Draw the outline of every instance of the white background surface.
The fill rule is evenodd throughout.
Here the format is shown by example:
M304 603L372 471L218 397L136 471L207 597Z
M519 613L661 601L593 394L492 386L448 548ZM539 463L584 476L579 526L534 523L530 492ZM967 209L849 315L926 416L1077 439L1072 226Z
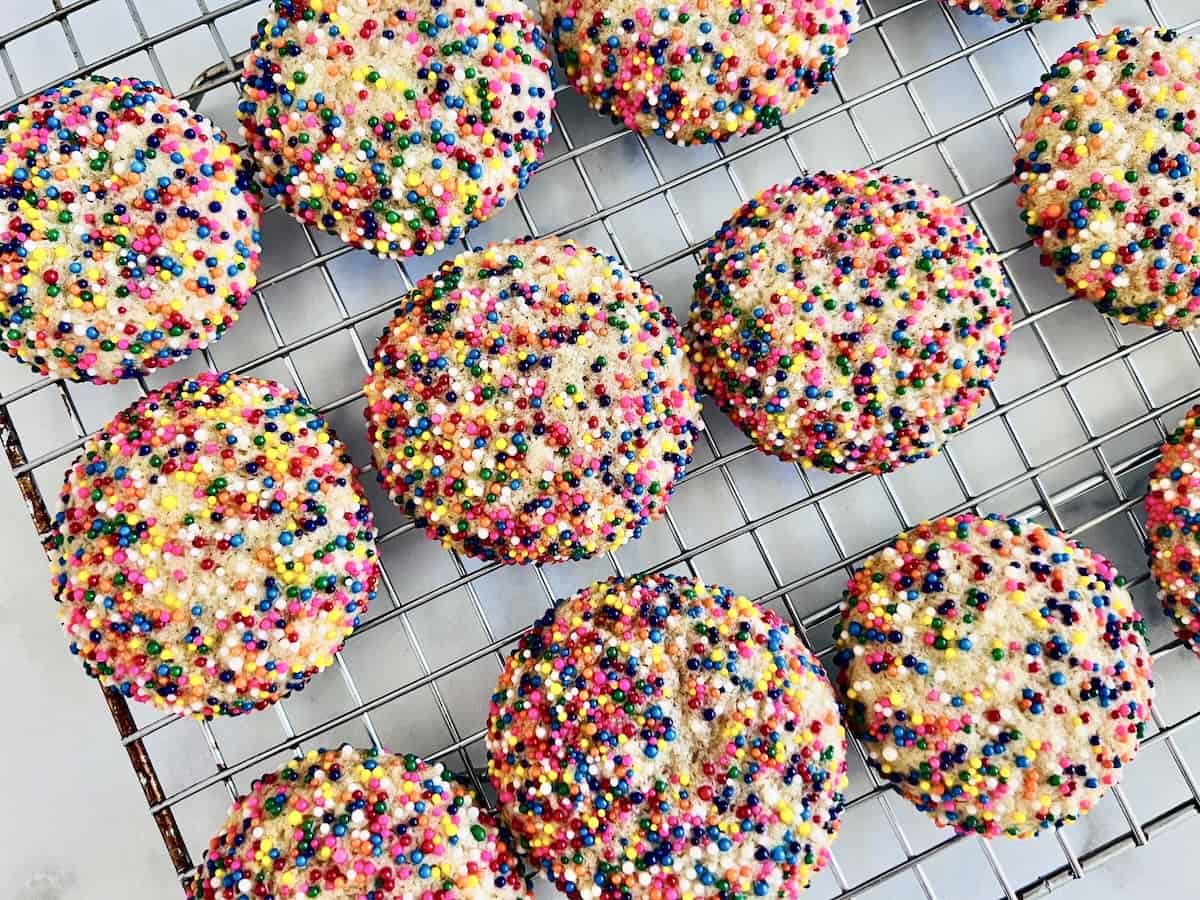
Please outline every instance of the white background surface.
M6 693L0 752L0 897L4 900L175 900L182 894L99 691L83 674L68 652L54 615L43 555L11 475L6 470L0 476L0 679ZM1162 834L1147 847L1123 855L1082 882L1071 884L1053 895L1064 900L1131 900L1153 896L1165 900L1200 896L1190 863L1200 842L1200 817L1192 817L1184 824ZM942 900L973 896L971 872L961 872L962 893L951 887L940 892ZM914 886L909 896L921 896Z
M0 477L0 685L4 692L0 747L0 894L2 900L174 900L183 895L100 692L70 655L55 615L44 556L13 479L6 466Z
M0 900L175 900L177 881L98 690L69 655L55 619L44 558L6 465L0 465L0 736ZM995 418L951 444L973 496L1179 397L1200 383L1200 354L1177 334L1113 362L1070 378L1071 399L1059 388L1006 414L1010 437ZM897 153L928 135L913 101L923 101L935 129L947 128L990 107L966 61L960 60L870 100L793 136L796 158L775 144L733 163L729 170L749 193L797 174L796 157L813 167L846 167ZM486 621L462 590L441 597L404 617L351 641L344 655L367 700L461 655L530 622L545 600L530 570L498 572L476 582ZM1143 328L1112 330L1085 304L1058 304L1062 293L1027 249L1009 259L1009 273L1024 296L1020 316L1040 311L1044 343L1028 327L1015 334L995 393L1004 404L1148 336ZM682 235L660 194L600 222L569 234L609 251L618 238L635 266L645 266L715 228L739 199L721 167L672 191ZM541 229L560 228L593 210L581 178L589 175L603 204L619 203L655 185L636 137L626 135L535 177L523 197ZM1185 868L1200 840L1200 817L1195 818L1053 896L1074 900L1200 897ZM941 145L899 157L889 170L925 180L954 196L983 189L1008 171L1011 148L995 117ZM851 809L834 852L853 883L904 858L885 816L895 817L919 851L945 838L905 802L889 795ZM195 17L198 0L102 0L71 18L80 52L91 61L138 41L128 8L136 7L150 35ZM242 50L265 2L164 42L156 58L169 86L180 91L224 49ZM880 478L820 503L850 555L899 530ZM838 558L810 506L756 530L786 581ZM431 754L452 741L428 687L371 713L382 741L394 749ZM692 548L742 521L721 474L716 470L683 484L671 504L685 543ZM751 516L759 516L833 483L822 475L803 485L794 470L755 453L728 467ZM295 341L342 318L318 274L311 272L263 292L286 341ZM313 401L324 404L356 388L362 371L345 331L290 355ZM940 900L999 897L978 841L960 841L923 866L931 894ZM382 556L403 604L455 576L448 555L411 532L384 545ZM884 26L906 72L955 53L958 44L933 0ZM212 773L213 761L197 725L185 721L160 730L147 742L168 793ZM395 267L355 252L326 267L350 314L384 303L404 289ZM963 500L943 456L887 478L908 519L934 514ZM1160 741L1131 767L1125 787L1142 820L1185 799L1186 791ZM1001 101L1035 84L1042 65L1023 35L1013 35L971 56ZM7 45L8 56L26 90L60 77L71 64L63 29L55 23ZM698 573L754 596L775 587L747 535L692 559ZM9 407L31 457L45 453L75 437L56 389L33 395ZM495 658L438 679L439 699L468 734L478 728L496 672ZM839 87L853 98L898 78L876 30L865 33L839 70ZM1160 707L1171 722L1196 709L1200 661L1176 651L1157 666ZM329 673L281 706L302 730L354 705L337 674ZM276 210L264 222L264 277L311 258L303 233ZM276 715L265 713L213 725L232 761L283 738ZM1052 837L1029 843L995 842L995 852L1018 885L1064 862ZM1144 573L1145 559L1130 521L1117 516L1083 536L1133 576ZM212 353L221 366L233 366L276 345L255 305ZM218 824L229 797L219 784L176 809L194 856ZM1002 250L1023 241L1009 187L981 195L972 208ZM88 427L94 429L137 395L134 386L68 388ZM1065 831L1077 853L1090 849L1127 828L1111 796L1091 816ZM1038 487L1058 496L1100 472L1099 456L1089 453L1045 468ZM1074 528L1116 504L1104 481L1058 503L1065 525ZM678 552L661 522L618 555L630 572ZM559 95L561 116L578 144L614 132L568 92ZM1097 447L1111 467L1159 441L1159 432L1148 422ZM685 312L694 264L685 258L650 276L677 312ZM653 140L647 144L665 178L712 160L713 148L679 150ZM611 572L602 563L547 569L546 578L557 595ZM51 0L0 0L0 33L51 10ZM1095 19L1099 28L1146 21L1145 0L1111 0ZM791 594L803 615L832 601L844 576L839 573ZM1027 481L984 502L986 512L1034 509L1039 495ZM358 405L331 416L360 464L367 456ZM1035 29L1050 56L1089 34L1077 21ZM863 895L871 900L923 898L912 872ZM1135 595L1158 646L1169 639L1169 630L1145 584ZM210 94L201 108L229 128L237 95L228 85ZM512 206L474 239L508 238L526 230ZM708 415L715 446L726 454L742 441L721 416ZM156 77L155 61L141 51L106 72ZM1179 22L1197 15L1197 0L1153 0L1163 14ZM955 13L953 20L972 43L1003 27ZM1200 727L1179 732L1180 753L1200 772ZM29 384L30 373L0 358L0 392ZM66 459L41 467L35 475L51 504ZM367 739L359 722L314 737L312 744ZM381 526L394 529L400 516L368 485ZM1121 468L1121 483L1132 495L1144 489L1144 467ZM800 118L837 105L837 93L825 89ZM811 900L837 893L828 871L817 880ZM358 326L363 342L373 343L383 322L377 317ZM280 362L252 373L288 381L292 373ZM901 0L870 0L874 15L901 6ZM195 370L189 362L152 381L156 385ZM860 765L851 772L856 794L870 786ZM144 706L132 711L142 726L158 717ZM564 138L556 134L547 155L563 154ZM265 765L235 776L241 789ZM0 74L0 105L13 95ZM1180 414L1171 408L1160 417L1169 428ZM1131 377L1134 369L1148 396L1143 400ZM213 11L231 0L205 0Z

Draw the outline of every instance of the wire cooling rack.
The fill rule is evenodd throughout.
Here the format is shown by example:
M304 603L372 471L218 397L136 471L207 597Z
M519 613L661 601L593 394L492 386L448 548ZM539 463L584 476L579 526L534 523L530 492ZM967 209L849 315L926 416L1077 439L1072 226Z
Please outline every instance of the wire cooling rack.
M968 205L1001 253L1012 285L1017 319L1007 359L984 409L941 456L881 478L813 474L755 453L721 415L709 413L704 440L664 519L614 556L544 569L477 565L428 542L364 476L377 518L384 575L378 602L327 673L267 713L207 724L161 716L108 690L105 698L175 869L185 880L235 795L292 753L345 741L420 753L467 774L488 799L481 725L504 653L548 603L599 577L670 568L729 585L789 617L826 658L839 591L851 566L903 528L930 516L967 510L1023 514L1071 531L1120 565L1150 626L1159 686L1153 731L1125 780L1091 815L1054 836L1019 843L948 836L877 781L852 743L848 808L832 865L814 881L812 897L1022 898L1042 895L1145 843L1200 809L1200 790L1191 765L1200 762L1200 668L1172 636L1147 577L1139 503L1162 437L1200 395L1200 346L1194 336L1117 327L1083 303L1070 301L1041 268L1018 220L1009 176L1014 132L1039 73L1067 46L1122 23L1200 29L1194 0L1113 0L1087 20L1030 27L1002 26L948 9L936 0L863 0L857 40L833 84L775 130L720 146L684 150L613 127L562 89L547 160L519 201L471 236L472 243L528 234L563 233L614 253L657 285L681 319L685 318L697 253L727 213L756 191L810 169L873 166L924 180ZM372 347L396 299L441 257L399 265L350 250L271 209L265 214L263 268L257 295L234 330L208 351L145 382L100 388L29 377L16 363L0 362L0 438L40 536L45 537L62 472L87 435L147 389L202 369L247 371L294 385L324 410L364 470L370 470L359 388ZM29 20L0 35L0 105L8 106L68 77L97 72L151 77L195 104L233 134L239 59L266 0L0 0L7 22ZM1108 883L1093 876L1093 895L1104 897Z

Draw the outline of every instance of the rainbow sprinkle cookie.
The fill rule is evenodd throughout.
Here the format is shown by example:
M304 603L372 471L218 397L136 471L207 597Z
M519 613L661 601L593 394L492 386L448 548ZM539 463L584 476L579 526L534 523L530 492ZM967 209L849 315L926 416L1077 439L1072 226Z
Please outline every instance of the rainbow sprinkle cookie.
M177 713L207 718L259 710L305 685L314 673L327 667L373 596L378 573L371 517L348 454L314 409L276 383L226 374L207 374L173 383L133 404L84 444L83 453L67 472L53 534L52 583L72 652L81 658L85 672L128 697Z
M699 384L763 452L836 472L883 472L935 454L947 436L962 430L984 396L1005 352L1011 319L1007 285L998 260L982 233L961 209L929 187L876 172L819 173L768 189L735 212L709 243L696 284L688 335Z
M259 260L259 207L240 161L215 124L148 81L94 77L85 81L71 81L0 116L0 335L5 352L44 375L107 384L164 368L217 340L238 318L253 289Z
M1041 259L1076 298L1086 299L1122 323L1135 322L1163 329L1189 329L1200 313L1200 189L1192 165L1200 151L1195 117L1200 106L1200 42L1164 31L1119 29L1104 37L1080 44L1063 55L1030 98L1031 107L1018 138L1014 180L1019 188L1018 203L1027 232L1042 251Z
M585 97L592 108L635 131L660 135L680 145L719 141L776 126L832 78L838 60L847 52L857 20L857 0L793 0L789 3L744 3L739 0L687 0L677 5L648 6L635 0L601 3L596 0L547 0L542 11L552 23L552 38L561 65L572 85Z
M778 617L728 590L661 574L637 580L597 583L559 604L532 628L509 658L490 707L488 729L489 769L502 818L511 827L517 848L569 897L587 900L663 900L667 898L797 897L828 857L839 828L846 777L845 738L835 698L822 666Z
M985 836L1029 837L1087 814L1136 754L1150 716L1153 682L1144 626L1120 578L1106 559L1030 521L963 515L921 524L866 561L850 581L834 633L839 687L845 694L848 726L864 741L871 762L899 791L942 826Z
M501 244L447 261L405 298L375 351L373 371L365 383L368 429L381 484L430 537L476 558L512 563L577 560L620 547L660 515L692 455L700 414L685 353L669 308L652 288L597 251L554 238Z
M411 755L402 756L344 746L339 751L314 751L255 781L249 794L234 804L222 832L213 838L191 888L190 900L240 900L244 898L344 900L447 900L458 898L513 900L531 897L520 869L489 815L478 806L472 790L453 779L440 764L428 765Z
M273 0L274 18L262 20L246 63L240 113L244 136L261 168L264 188L299 220L383 257L428 255L456 241L503 206L524 185L542 157L554 107L552 73L541 31L519 0L412 0L402 3L373 0Z
M1056 22L1066 18L1077 18L1099 9L1105 4L1106 0L951 0L956 6L971 14L987 15L998 21L1019 22L1029 24L1051 21Z
M1162 447L1162 457L1152 472L1145 504L1151 572L1159 588L1159 597L1167 614L1176 622L1178 636L1196 653L1200 655L1200 602L1197 598L1197 588L1200 584L1200 437L1197 431L1200 420L1200 405L1191 409L1181 424Z

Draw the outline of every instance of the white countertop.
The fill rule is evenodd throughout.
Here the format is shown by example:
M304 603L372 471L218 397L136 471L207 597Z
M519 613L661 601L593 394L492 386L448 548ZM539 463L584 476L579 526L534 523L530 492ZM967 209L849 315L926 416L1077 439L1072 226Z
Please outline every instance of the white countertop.
M44 557L7 466L0 465L0 682L8 691L0 765L0 900L178 900L179 885L98 689L69 654L54 615ZM975 491L982 491L1122 424L1200 384L1193 349L1177 334L1092 372L1093 361L1118 349L1102 318L1082 304L1048 308L1062 293L1027 251L1008 263L1040 323L1015 335L996 395L1007 403L1074 370L1066 386L1093 430L1085 436L1059 389L955 439ZM587 172L608 206L645 193L655 180L634 138L608 139L609 125L566 91L560 95L560 117L576 140L577 165L544 169L522 196L542 229L561 228L590 207L582 177ZM994 107L976 81L983 75L998 99L1019 96L1045 67L1023 34L991 43L1000 26L955 13L953 21L969 41L989 40L968 62L959 58L913 83L939 130ZM894 168L956 195L977 191L975 210L1006 248L1025 239L1006 190L983 189L1009 169L1011 153L997 118L899 160ZM326 267L347 309L336 308L320 275L312 269L264 292L264 308L273 306L285 341L294 341L401 294L399 271L359 252L337 258ZM857 116L875 145L869 154L847 112L793 136L794 153L811 167L856 165L926 141L929 131L902 88L859 104ZM1153 836L1149 847L1125 853L1091 876L1053 893L1055 900L1197 897L1200 891L1177 862L1200 843L1200 815ZM139 51L104 71L159 78L180 91L222 53L241 50L266 4L263 0L159 42L155 57ZM148 35L161 35L197 17L197 0L99 0L71 14L72 35L85 59L97 60L140 41L131 5ZM799 173L792 154L766 142L754 155L696 179L671 194L692 237L711 232L737 201L732 179L749 192ZM835 852L857 883L904 859L883 813L887 808L925 848L945 837L898 795L851 809ZM663 196L654 196L570 235L606 249L618 235L638 268L685 245ZM328 402L357 388L362 371L349 334L373 341L386 318L375 317L291 354L316 403ZM406 621L436 667L489 642L461 591L417 609ZM351 645L345 653L368 698L420 675L414 646L396 620ZM374 711L382 740L393 749L432 753L451 739L427 688ZM936 900L994 900L998 890L977 840L928 857L921 867ZM693 548L743 520L717 470L683 487L671 502L684 536ZM887 32L908 71L958 54L956 37L932 0L888 21ZM897 531L891 502L871 480L822 507L853 553ZM794 538L822 528L812 507L757 529L788 581L836 560L833 544ZM214 764L197 726L179 722L149 740L159 777L175 791L212 774ZM497 634L507 634L531 622L545 600L530 572L502 571L476 583ZM444 553L418 533L390 542L385 557L406 601L457 576ZM28 88L60 78L72 58L66 32L55 23L6 44L6 59ZM1140 820L1182 801L1187 792L1161 740L1132 766L1125 783ZM946 462L931 461L891 477L888 483L912 517L939 512L961 500ZM798 476L755 454L729 467L755 517L802 496ZM775 586L746 535L696 559L706 576L754 596ZM52 390L9 407L33 457L76 437ZM469 732L479 728L496 661L482 660L438 681L442 695ZM877 33L867 32L839 69L841 88L859 98L899 75ZM1197 659L1177 651L1158 664L1159 706L1172 722L1195 710ZM277 210L264 225L264 278L312 259L302 232ZM993 848L1017 884L1064 863L1052 836L1024 844L997 840ZM327 674L287 704L302 730L352 705L336 674ZM278 344L256 304L212 355L229 368ZM265 714L216 725L233 761L282 740L277 717ZM219 823L228 796L220 785L181 805L181 823L194 856ZM1144 555L1129 525L1115 517L1085 536L1131 574L1144 570ZM1076 852L1091 850L1127 827L1112 799L1064 833ZM136 395L134 386L69 388L93 429ZM1044 470L1038 488L1057 493L1100 473L1090 453ZM621 553L629 572L674 554L674 542L661 525ZM711 160L711 147L682 150L651 142L660 173L670 178ZM678 312L685 312L693 265L683 259L651 275ZM1103 484L1060 501L1071 527L1116 503ZM1103 438L1109 463L1158 442L1150 424ZM1095 18L1100 28L1146 20L1146 0L1109 0ZM1089 33L1085 22L1068 22L1036 29L1047 58ZM50 11L54 0L0 0L1 31ZM861 895L866 900L917 900L926 896L908 871ZM360 408L347 406L331 417L362 463L367 457ZM544 573L556 596L575 589L605 568L584 563ZM202 109L231 129L238 95L231 84L207 93ZM1028 481L989 499L987 511L1014 512L1039 502ZM480 243L526 231L514 204L471 238ZM841 573L799 593L807 613L840 587ZM1178 730L1180 753L1200 773L1200 727ZM1173 21L1191 20L1197 0L1154 0L1155 9ZM1162 644L1170 634L1147 585L1137 598ZM23 386L33 376L0 358L0 392ZM737 442L725 417L714 415L708 425L727 449ZM394 528L400 514L375 491L377 519ZM38 471L43 488L54 486L65 459ZM289 371L277 361L254 372L289 382ZM319 735L330 743L364 731L357 724ZM908 0L871 0L873 15L888 14ZM837 890L825 874L808 896L822 900ZM194 360L152 380L157 385L196 370ZM827 90L809 109L824 117L836 100ZM1130 491L1144 490L1142 469L1122 473ZM940 161L941 150L968 178L961 186ZM1121 330L1121 341L1141 341L1146 332ZM0 105L13 89L0 71ZM237 0L204 0L211 11ZM551 157L567 146L556 136ZM739 155L751 141L729 144ZM237 774L243 788L255 772ZM603 146L577 155L603 136ZM322 251L336 243L318 235ZM1124 371L1137 368L1137 387Z
M0 896L8 900L169 900L182 896L178 883L99 690L69 654L50 600L45 558L10 472L5 465L0 480L0 573L0 683L6 687L4 742L0 751L0 764L4 773L0 820Z
M4 572L0 601L0 683L8 686L8 739L0 747L0 764L8 775L3 787L4 816L0 816L0 896L5 900L174 900L182 893L99 691L69 655L53 612L43 555L10 472L5 468L0 476L0 513L4 539L0 544L0 572ZM1098 900L1158 895L1165 900L1195 895L1180 885L1177 861L1200 841L1200 817L1191 817L1185 824L1160 834L1148 847L1123 854L1105 867L1105 873L1068 886L1053 896L1064 900ZM156 758L160 771L172 761ZM893 884L888 897L903 896ZM940 900L954 900L954 895L943 894Z

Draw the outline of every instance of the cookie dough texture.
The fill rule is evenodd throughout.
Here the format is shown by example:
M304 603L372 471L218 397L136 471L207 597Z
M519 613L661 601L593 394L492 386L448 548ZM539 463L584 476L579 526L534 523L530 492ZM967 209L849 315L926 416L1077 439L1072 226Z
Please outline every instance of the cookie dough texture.
M1075 297L1087 300L1122 323L1134 322L1162 329L1189 329L1200 312L1200 192L1193 166L1199 150L1196 114L1200 106L1200 43L1195 39L1149 29L1119 29L1066 51L1034 92L1017 143L1014 180L1019 190L1018 203L1027 232L1041 251L1041 260Z
M292 392L272 382L226 374L209 374L172 383L134 403L88 441L66 475L52 536L52 584L71 649L87 673L131 699L199 718L247 713L273 703L334 662L334 655L366 609L378 577L372 520L348 454L317 413Z
M1144 626L1120 578L1106 559L1035 523L1022 520L960 516L923 524L900 536L853 575L843 601L841 622L835 631L835 660L849 728L863 740L871 762L889 782L937 823L963 833L1024 838L1069 822L1091 810L1134 758L1150 718L1153 683Z
M1159 588L1159 597L1166 612L1175 622L1178 636L1196 653L1200 653L1200 603L1197 599L1197 587L1200 583L1200 444L1197 428L1200 423L1200 407L1193 407L1162 448L1162 456L1152 472L1145 504L1148 549L1151 572Z
M557 605L522 640L509 657L490 707L488 726L489 770L502 818L511 828L516 848L566 896L608 900L668 897L796 896L826 861L839 828L846 777L845 739L835 698L820 664L776 616L726 589L662 574L637 580L596 583Z
M972 14L987 15L998 21L1018 22L1028 24L1050 21L1056 22L1066 18L1078 18L1098 10L1105 5L1106 0L950 0L961 9Z
M390 495L430 537L471 556L510 563L578 560L621 546L661 515L693 452L700 417L689 367L671 311L651 287L597 251L552 238L500 244L447 261L405 298L381 338L366 385L368 431L380 480Z
M0 347L42 375L103 384L153 373L211 344L236 322L253 289L259 261L259 207L244 167L218 127L147 80L97 77L68 82L0 116Z
M697 279L687 336L699 384L763 452L835 472L885 472L935 454L947 437L961 430L984 397L1006 351L1011 322L1008 287L998 259L977 225L949 200L917 182L869 171L818 173L767 189L735 212L708 244Z
M258 896L289 900L394 900L469 897L478 900L515 900L531 896L520 869L499 832L470 789L452 778L441 764L428 765L412 755L400 756L376 750L357 750L345 745L340 750L314 751L255 781L249 793L235 803L221 832L213 838L193 881L189 900L216 900Z
M508 203L539 163L550 134L554 102L551 66L538 25L520 0L411 0L401 3L372 0L274 0L271 15L261 22L245 67L243 98L239 108L244 137L260 167L265 190L299 220L383 257L429 255L455 242Z
M593 108L637 132L660 135L679 145L704 143L757 132L780 124L783 117L797 110L822 85L831 81L838 60L847 52L857 20L857 0L795 0L789 3L715 3L693 0L669 6L625 0L602 4L596 0L549 0L543 9L563 73Z

